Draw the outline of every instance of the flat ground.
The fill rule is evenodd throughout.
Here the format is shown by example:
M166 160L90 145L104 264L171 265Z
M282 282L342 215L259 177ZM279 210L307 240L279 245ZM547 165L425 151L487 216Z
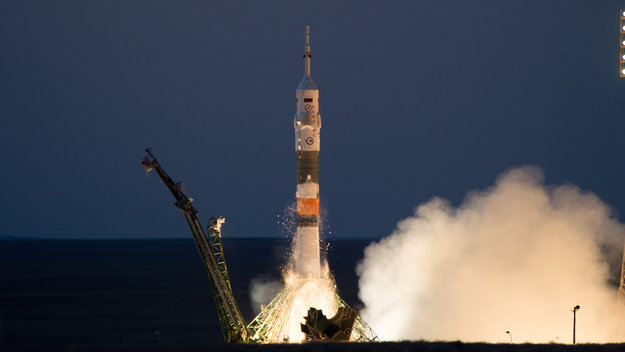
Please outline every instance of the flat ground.
M487 352L592 351L600 352L625 351L625 345L527 345L421 342L276 345L240 345L223 343L209 283L193 242L189 240L151 241L0 241L0 351L151 351L369 351L414 351L441 352L454 351ZM224 242L233 291L248 322L254 315L248 293L251 280L255 278L279 280L280 268L289 245L286 239L231 239ZM331 241L328 259L335 275L340 294L347 301L358 308L357 279L354 268L369 241Z
M353 343L325 343L263 345L243 345L219 343L179 343L133 344L99 344L95 345L73 344L64 346L58 345L35 345L18 347L18 346L0 348L2 352L23 351L47 351L51 352L62 351L74 351L78 352L87 351L118 351L123 352L127 351L148 352L172 351L197 352L213 351L236 352L265 352L272 351L285 352L289 351L300 352L342 351L347 352L405 352L409 351L422 352L550 352L554 351L595 352L620 352L625 351L625 344L615 344L601 345L589 344L571 345L549 344L521 344L517 345L505 344L493 344L450 342L429 342L418 341L414 342Z

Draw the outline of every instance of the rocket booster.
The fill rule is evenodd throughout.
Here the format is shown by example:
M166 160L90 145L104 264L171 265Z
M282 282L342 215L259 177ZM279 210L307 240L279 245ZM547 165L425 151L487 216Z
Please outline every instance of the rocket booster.
M297 164L297 188L296 192L297 204L297 229L295 237L294 266L295 271L301 278L318 278L320 274L320 252L318 219L319 215L319 189L318 166L320 142L321 117L319 113L319 91L311 77L311 55L309 37L309 26L306 26L306 43L303 57L305 62L305 75L296 90L296 114L294 119L295 139L295 148Z

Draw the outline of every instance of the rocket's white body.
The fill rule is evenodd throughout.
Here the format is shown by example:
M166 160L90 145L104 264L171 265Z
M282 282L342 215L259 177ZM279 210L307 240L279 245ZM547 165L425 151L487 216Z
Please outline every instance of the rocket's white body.
M295 150L297 158L297 188L296 192L297 204L297 214L298 218L293 257L294 270L302 278L320 278L320 247L318 219L319 215L319 207L318 160L320 144L321 117L319 113L319 92L310 75L310 62L311 56L310 51L308 25L307 27L305 55L305 75L296 91L296 113L294 121L295 137Z

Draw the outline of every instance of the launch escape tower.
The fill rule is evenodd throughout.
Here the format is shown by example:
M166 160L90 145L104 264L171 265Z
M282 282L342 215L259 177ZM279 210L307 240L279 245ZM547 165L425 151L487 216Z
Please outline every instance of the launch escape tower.
M272 343L283 342L285 338L284 331L292 312L297 313L293 306L298 294L305 290L309 281L324 280L330 283L330 278L322 277L321 270L318 219L319 207L318 162L321 124L318 103L319 92L310 75L310 58L309 27L306 25L305 68L305 75L296 91L297 112L294 119L295 137L295 148L297 160L297 231L294 238L293 269L298 278L286 285L266 307L261 307L261 313L246 327L232 291L221 240L221 226L225 219L212 217L208 227L209 235L208 240L197 218L198 211L191 205L192 199L185 195L179 183L173 182L152 154L150 149L146 149L147 156L142 159L142 164L147 171L155 170L176 200L175 204L182 212L190 228L202 261L208 274L224 338L228 342ZM368 324L361 319L357 310L352 308L337 294L333 293L333 300L338 312L329 319L318 309L310 307L307 316L297 316L298 324L303 320L301 330L308 340L323 341L352 341L363 342L376 341L377 337Z

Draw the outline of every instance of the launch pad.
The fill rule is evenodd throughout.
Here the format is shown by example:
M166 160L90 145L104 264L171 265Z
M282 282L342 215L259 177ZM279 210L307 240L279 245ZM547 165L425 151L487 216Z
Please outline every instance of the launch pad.
M142 159L141 163L148 172L154 170L176 199L175 206L181 210L190 227L195 243L208 274L225 342L263 343L300 342L291 340L288 324L293 318L293 312L299 295L306 293L313 287L329 287L334 285L330 278L285 278L285 286L251 323L246 325L232 291L221 239L221 226L226 220L222 217L210 219L207 237L204 232L197 217L198 211L191 205L192 199L186 196L182 190L180 183L175 183L162 168L150 149L146 149L147 156ZM350 307L334 290L330 290L333 294L330 300L338 314L329 319L323 315L323 311L310 306L306 309L315 309L313 315L294 322L299 324L305 320L307 324L301 324L301 330L305 335L305 341L343 341L366 342L376 341L377 337L365 321L358 315L358 311Z
M263 308L260 313L249 325L250 330L255 332L252 339L267 343L275 343L284 342L287 337L284 332L294 304L299 291L306 289L306 285L311 281L303 280L299 280L294 283L286 283L285 287L281 290L268 306ZM368 325L359 315L357 310L352 308L336 293L333 298L337 312L334 317L328 319L341 322L348 319L340 319L341 315L346 311L353 315L351 322L348 327L340 329L346 336L345 341L368 342L377 340L377 336ZM310 337L315 335L305 333L308 340L322 340L341 341L341 339L332 338L336 335L323 337ZM332 283L328 279L327 282L322 282L322 284L328 284ZM315 328L314 323L312 328Z

